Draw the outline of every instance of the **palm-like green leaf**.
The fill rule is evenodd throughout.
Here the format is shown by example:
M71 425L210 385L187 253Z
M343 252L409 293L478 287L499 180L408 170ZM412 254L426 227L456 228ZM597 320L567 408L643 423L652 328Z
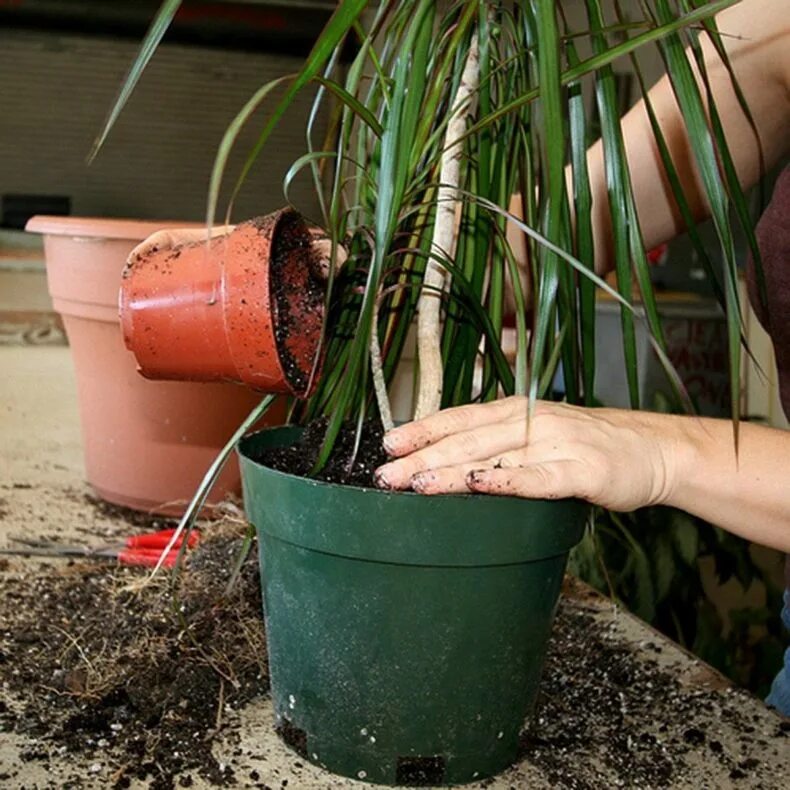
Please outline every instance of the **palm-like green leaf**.
M594 265L594 248L592 222L592 198L587 161L589 142L581 82L569 84L568 107L572 174L574 195L575 241L576 257L592 269ZM579 330L581 346L582 373L584 400L587 405L593 405L595 386L595 286L589 278L584 277L579 280ZM578 64L579 59L574 45L570 42L566 47L570 66Z
M443 407L516 392L550 396L556 370L562 370L568 400L595 404L595 295L605 292L620 305L627 380L632 405L640 405L635 326L645 324L653 347L681 399L687 400L681 382L668 360L636 210L612 64L624 56L631 57L641 92L647 93L636 55L647 44L658 45L686 124L724 258L723 277L716 279L651 103L645 103L658 150L692 239L727 310L733 414L736 419L741 336L734 244L727 214L731 206L757 254L747 203L740 187L700 56L698 37L707 35L720 55L726 56L713 17L739 0L646 0L634 5L642 16L627 19L616 2L617 18L606 20L601 0L585 0L588 30L569 30L556 0L459 0L439 15L436 0L387 0L362 17L365 0L343 0L298 72L261 86L230 124L217 152L208 197L208 221L213 222L230 154L241 130L276 90L282 92L265 119L230 195L230 205L273 130L300 91L316 90L306 134L306 152L295 161L285 177L285 195L297 174L309 168L327 231L334 244L345 243L350 255L344 271L329 278L323 379L309 403L294 408L294 419L330 418L319 464L324 462L342 425L376 414L371 384L370 339L379 338L385 382L392 383L407 342L427 261L438 260L450 274L439 338L444 366ZM457 250L452 261L431 248L448 119L473 36L479 41L479 81L470 121L461 139ZM601 129L617 285L613 289L595 272L591 185L586 156L591 137L590 108L585 106L584 84L591 86ZM506 289L514 285L516 354L512 369L504 353ZM528 261L518 261L504 236L508 221L525 233ZM314 146L311 131L323 111L331 113L331 135ZM340 52L352 40L358 47L349 66L341 65ZM688 44L703 78L698 86L686 54ZM511 194L520 192L521 218L510 215ZM593 54L582 60L576 46L586 39ZM727 63L735 92L750 118L732 69ZM531 306L520 287L520 273L529 285ZM160 24L174 4L165 2L158 18ZM153 51L147 39L142 66ZM636 287L641 297L638 310L632 303Z
M88 158L89 162L93 161L103 145L140 79L144 71L175 16L181 4L181 0L164 0L151 25L147 32L140 50L123 83L101 131L94 142Z
M674 91L686 123L692 150L697 164L718 236L725 265L724 284L729 345L730 383L730 397L735 439L737 444L740 404L741 320L737 275L737 265L734 240L729 222L729 200L719 170L713 135L709 127L704 103L694 75L685 53L682 39L676 32L663 39L660 45ZM658 21L666 22L673 14L667 0L656 0ZM717 141L726 148L726 143L722 137ZM711 109L715 114L715 103Z
M576 81L649 44L659 42L665 37L711 18L727 8L741 2L741 0L717 0L705 4L687 14L679 14L667 23L653 27L641 34L616 45L609 46L604 50L582 61L577 65L564 71L562 75L562 84L565 85ZM472 134L525 105L535 101L541 91L536 87L526 92L517 98L503 104L487 116L482 118L470 128L468 133ZM601 4L600 0L593 0L593 6L602 19ZM602 23L597 32L602 33L606 28Z
M288 85L283 95L268 117L258 138L243 165L230 197L228 213L230 213L233 202L270 135L300 91L314 79L352 28L366 4L366 0L341 0L338 6L299 71ZM213 226L225 164L217 161L213 170L209 190L207 213L207 226ZM221 151L232 145L240 128L263 98L258 91L245 108L248 112L244 119L236 118L224 136L220 147ZM268 94L275 84L269 83L264 94ZM279 84L284 78L274 82Z
M628 168L619 120L620 116L612 67L606 64L595 72L597 106L600 119L612 226L613 251L618 290L630 296L632 292L632 276L630 254L630 226ZM621 310L621 318L625 364L631 407L639 408L639 392L635 329L633 316L629 311ZM608 48L605 40L600 32L603 26L603 17L598 3L593 0L587 0L587 8L591 26L593 47L598 54L605 53Z
M561 86L561 56L558 25L553 0L539 0L536 4L536 18L537 36L540 43L538 50L538 76L542 114L544 123L543 142L545 147L546 193L545 236L553 245L561 242L565 198L565 185L564 168L566 159L565 142L565 114ZM544 309L537 311L530 390L531 398L536 398L542 367L540 361L549 335L552 331L555 317L552 310ZM541 305L549 305L554 302L559 283L557 257L549 247L543 247L541 273L538 285L537 303Z

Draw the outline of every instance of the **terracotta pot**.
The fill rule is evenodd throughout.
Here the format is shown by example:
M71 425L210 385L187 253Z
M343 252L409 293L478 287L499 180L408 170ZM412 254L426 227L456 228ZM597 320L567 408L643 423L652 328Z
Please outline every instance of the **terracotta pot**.
M287 209L238 225L233 232L223 237L153 252L130 265L124 273L120 304L125 343L134 353L142 374L148 378L202 381L232 380L267 393L285 393L305 398L317 382L325 292L324 282L315 275L310 256L310 233L297 212Z
M134 357L124 346L118 319L118 292L125 261L132 248L154 231L185 224L44 216L31 218L26 229L44 234L49 292L56 310L62 315L75 363L87 480L101 498L131 508L170 515L181 513L218 450L260 398L253 393L232 384L200 384L147 381L138 374ZM215 502L239 488L239 473L235 460L226 469L208 501ZM283 410L266 422L274 425L282 418Z

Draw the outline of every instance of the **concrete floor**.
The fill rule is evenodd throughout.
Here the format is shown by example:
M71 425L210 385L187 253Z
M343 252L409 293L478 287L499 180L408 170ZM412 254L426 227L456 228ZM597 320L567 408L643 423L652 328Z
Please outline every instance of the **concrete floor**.
M0 346L0 498L4 515L0 518L0 546L7 534L23 532L68 538L84 537L86 530L100 536L118 534L129 527L86 506L74 379L68 347ZM786 738L777 737L779 718L750 695L733 691L720 676L599 595L586 595L577 604L597 619L603 630L638 653L646 643L662 643L660 655L651 654L651 660L678 679L690 697L700 693L712 694L715 702L710 711L710 729L733 754L743 749L734 721L747 716L763 745L749 748L759 765L740 787L782 788L790 774L790 753ZM265 785L310 790L329 788L373 788L366 783L342 779L304 762L287 749L273 732L271 702L267 700L227 713L225 738L214 745L215 757L233 768L239 787ZM114 768L111 758L60 755L52 744L37 745L50 751L49 772L35 762L21 762L20 753L31 746L30 738L5 732L0 740L0 769L13 777L1 786L11 788L107 787ZM673 787L730 787L727 770L709 763L702 753L687 756L688 772ZM549 788L554 786L537 766L525 761L490 781L470 788ZM643 723L646 728L684 726L670 715L657 713L655 721ZM14 559L4 573L24 574L28 559ZM63 777L82 776L77 784L66 785ZM206 787L199 778L193 777L192 787ZM0 664L0 694L2 698L2 672L9 670ZM573 681L595 683L595 678L578 678ZM256 782L245 779L257 771ZM599 758L588 755L592 764Z

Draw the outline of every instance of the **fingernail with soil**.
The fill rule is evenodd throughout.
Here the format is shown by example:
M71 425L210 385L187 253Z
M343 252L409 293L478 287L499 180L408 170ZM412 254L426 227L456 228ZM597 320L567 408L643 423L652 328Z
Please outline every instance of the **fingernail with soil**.
M381 467L375 471L374 476L375 483L378 488L385 489L391 489L391 486L387 479L386 474L386 467Z
M471 488L485 484L486 480L486 474L485 470L475 470L467 473L466 480L467 486Z
M382 445L387 455L392 456L396 455L397 445L397 440L391 431L383 437L382 441Z
M410 485L413 490L419 493L424 492L429 487L431 483L435 481L435 474L428 472L426 473L420 473L416 474L411 478Z

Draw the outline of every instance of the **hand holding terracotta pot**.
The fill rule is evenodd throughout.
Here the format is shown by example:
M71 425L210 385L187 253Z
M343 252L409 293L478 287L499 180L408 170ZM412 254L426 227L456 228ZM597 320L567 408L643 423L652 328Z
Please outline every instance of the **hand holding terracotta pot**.
M207 242L205 229L170 230L152 235L131 253L121 288L120 309L126 345L134 352L141 373L148 378L206 381L235 380L261 391L307 397L315 387L320 371L322 334L326 285L331 242L309 227L296 212L286 209L237 225L216 228Z
M183 245L192 244L208 240L205 228L183 228L181 229L166 229L154 233L134 248L130 254L127 264L130 267L153 252L172 250ZM318 276L324 279L328 279L332 257L332 241L321 228L307 227L312 237L311 247L312 253L310 260ZM235 229L236 225L222 225L211 228L210 239L230 234ZM343 245L337 245L335 253L335 269L339 270L347 261L347 253Z

